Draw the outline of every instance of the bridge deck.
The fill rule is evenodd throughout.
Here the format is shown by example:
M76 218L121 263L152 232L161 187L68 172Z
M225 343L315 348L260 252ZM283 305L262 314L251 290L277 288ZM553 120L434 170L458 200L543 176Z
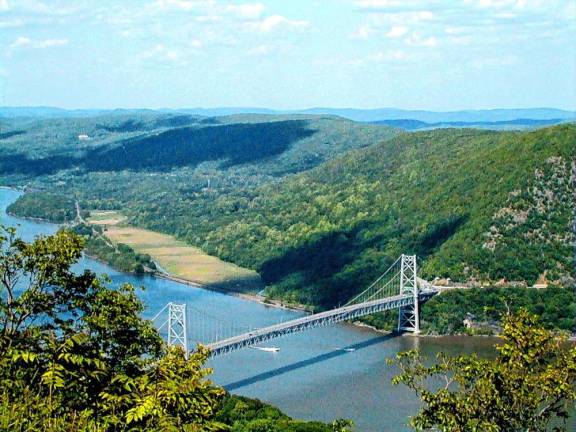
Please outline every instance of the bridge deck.
M256 330L242 334L207 345L211 350L211 355L216 356L224 354L288 334L305 330L315 327L332 324L387 310L403 307L414 303L414 296L410 294L394 296L353 305L346 306L332 310L311 315ZM425 293L421 293L421 297L426 297L430 294Z

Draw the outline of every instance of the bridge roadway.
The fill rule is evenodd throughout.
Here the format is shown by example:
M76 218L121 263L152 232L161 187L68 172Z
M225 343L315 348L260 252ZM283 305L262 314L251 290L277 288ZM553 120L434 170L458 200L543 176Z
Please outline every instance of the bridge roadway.
M351 305L324 312L318 313L242 334L207 345L211 352L212 357L229 353L236 350L261 343L274 338L320 326L329 325L371 314L414 304L414 296L410 294L403 294ZM433 289L420 290L420 302L424 301L436 293Z

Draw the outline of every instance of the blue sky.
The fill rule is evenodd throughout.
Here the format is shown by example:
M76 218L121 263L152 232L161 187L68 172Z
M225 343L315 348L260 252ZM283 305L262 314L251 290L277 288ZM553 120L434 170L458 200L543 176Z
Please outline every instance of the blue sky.
M386 107L439 110L532 107L576 108L576 0L264 0L256 1L204 0L0 0L0 105L48 105L68 108L253 106L286 109L320 106L365 108Z

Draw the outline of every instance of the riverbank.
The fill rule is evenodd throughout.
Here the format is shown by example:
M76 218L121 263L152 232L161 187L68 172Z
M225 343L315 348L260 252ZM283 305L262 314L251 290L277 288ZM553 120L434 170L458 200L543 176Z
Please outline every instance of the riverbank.
M245 300L257 303L267 307L271 307L288 310L311 313L310 308L303 305L288 305L276 300L272 300L258 294L254 294L243 292L232 291L218 288L217 286L211 285L203 285L197 282L189 280L166 273L162 272L155 272L150 274L156 277L190 286L209 290L236 297Z
M104 236L99 236L120 255L110 260L105 250L100 254L89 254L123 271L132 271L127 265L119 266L115 264L136 263L140 270L134 274L148 273L160 278L187 285L227 294L266 306L311 313L313 308L302 305L287 304L281 299L272 299L262 296L263 283L255 272L222 261L168 235L129 226L124 216L116 211L94 211L88 221ZM464 290L449 290L437 296L422 308L424 336L449 335L483 336L482 323L498 322L506 301L531 309L536 305L550 309L556 314L554 319L546 325L568 332L574 328L570 323L575 319L560 312L571 308L558 306L574 304L566 289L548 289L544 292L517 288L475 288ZM355 324L385 334L396 326L394 317L389 314L366 317ZM147 255L148 261L138 255Z
M116 266L108 259L95 251L84 251L84 256L104 264L110 265L120 271L136 274L146 274L159 278L232 296L260 304L267 307L311 313L311 308L304 305L287 304L280 300L270 299L258 294L264 290L264 286L259 276L256 272L222 261L215 257L205 254L199 249L186 245L170 236L148 230L132 227L125 225L126 218L117 211L92 211L85 222L102 232L97 236L104 239L111 245L125 244L137 253L150 255L151 261L155 264L156 270L144 267L142 272L135 272ZM32 222L60 225L48 219L7 213L10 216ZM193 270L196 265L196 277L186 277L187 275L174 274L174 265L184 268L188 264ZM2 186L1 188L21 193L18 189ZM158 249L164 254L157 254ZM206 262L210 268L206 268Z

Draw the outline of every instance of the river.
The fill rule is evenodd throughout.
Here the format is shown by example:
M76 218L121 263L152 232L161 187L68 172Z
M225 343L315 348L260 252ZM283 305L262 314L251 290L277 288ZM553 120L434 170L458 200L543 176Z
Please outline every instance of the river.
M395 355L399 351L417 348L425 355L433 357L440 351L452 354L478 353L485 356L493 352L494 338L447 337L437 338L391 337L367 329L346 324L324 327L270 341L267 346L279 347L280 351L275 353L248 349L210 360L208 365L214 368L213 380L234 393L257 398L279 407L288 415L302 419L330 421L336 418L351 418L359 432L408 431L408 417L418 410L418 401L408 389L390 384L396 370L386 364L386 359ZM151 317L169 302L185 302L188 306L189 335L200 339L215 331L224 331L223 327L261 327L302 316L300 312L271 307L239 298L151 276L136 276L119 272L95 260L85 257L76 265L77 271L86 268L109 275L114 285L125 283L145 287L139 294L147 308L146 317ZM19 235L27 241L37 235L55 233L57 225L42 222L18 219L5 214L5 208L21 194L11 189L0 188L0 224L18 227Z

